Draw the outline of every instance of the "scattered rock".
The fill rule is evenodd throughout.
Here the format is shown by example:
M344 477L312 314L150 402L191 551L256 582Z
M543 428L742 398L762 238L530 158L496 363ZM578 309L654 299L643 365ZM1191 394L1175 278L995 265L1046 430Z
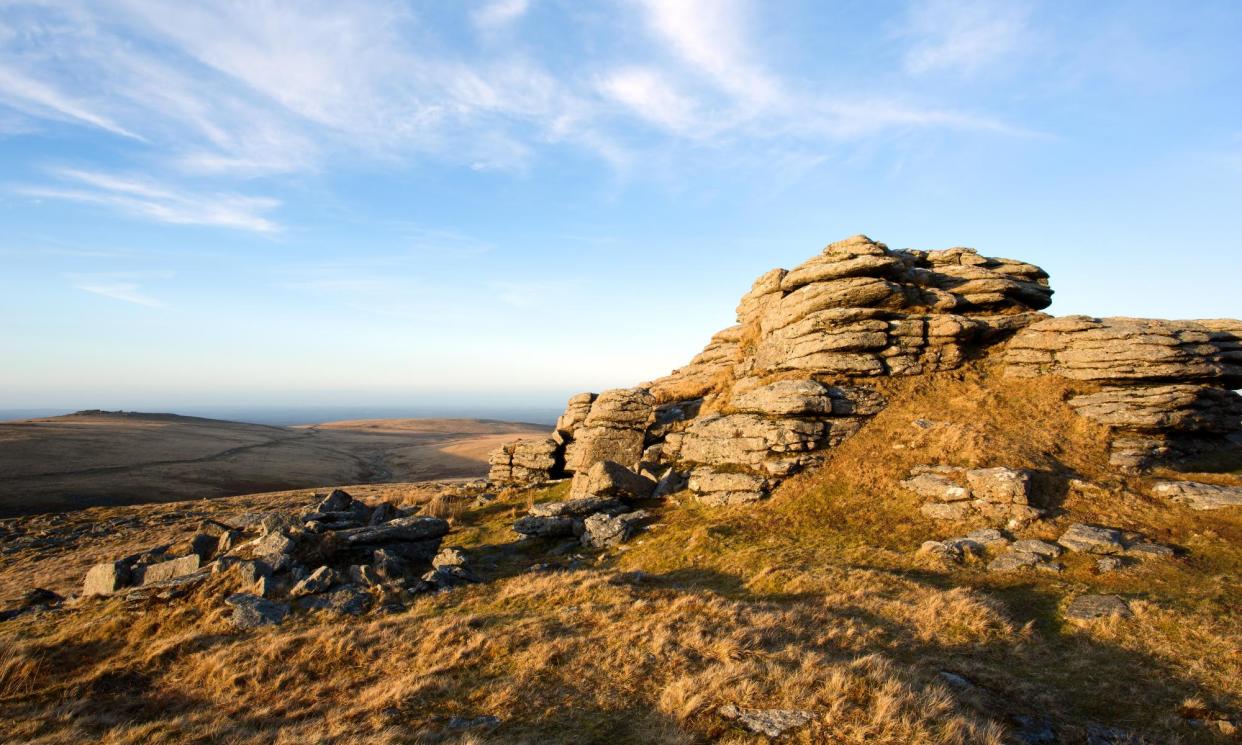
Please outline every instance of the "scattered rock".
M1184 504L1194 510L1215 510L1229 507L1242 506L1242 487L1234 486L1225 486L1189 481L1163 481L1156 484L1152 489L1153 496L1165 498Z
M343 490L339 489L333 489L329 495L316 505L315 512L324 513L342 512L348 509L354 501L352 496Z
M320 566L308 576L297 583L289 594L295 597L325 592L340 581L339 575L328 566Z
M606 496L590 496L564 501L547 502L533 505L529 511L530 516L543 518L547 517L560 518L564 517L583 518L596 513L619 513L626 510L625 505L618 499Z
M88 572L84 581L83 594L87 596L98 595L109 595L128 585L130 578L130 571L124 563L117 561L95 564Z
M1064 549L1059 545L1035 539L1026 539L1013 542L1011 549L1016 552L1023 552L1037 555L1048 558L1057 558L1062 554Z
M544 538L573 536L580 532L582 523L578 519L571 517L545 517L529 515L518 519L513 526L514 531L524 536Z
M407 542L441 538L449 532L449 523L442 518L420 515L393 519L380 525L336 531L336 537L348 545L372 545L400 541Z
M1078 596L1070 603L1065 612L1066 619L1077 621L1088 621L1103 617L1116 616L1129 619L1133 614L1127 602L1119 596L1090 594Z
M467 558L465 553L462 549L455 547L446 547L441 550L432 561L432 566L438 569L447 566L463 566L467 564Z
M1176 552L1172 547L1150 541L1140 540L1128 545L1125 550L1125 555L1143 559L1165 559L1174 558Z
M1034 567L1047 559L1037 554L1014 551L1010 551L993 559L987 566L988 571L999 572L1005 572Z
M196 553L182 557L138 568L133 574L134 584L144 586L158 583L193 573L199 570L202 561Z
M328 610L339 614L352 615L360 615L366 612L372 601L372 596L354 584L346 584L330 591L319 594L301 597L296 601L299 607L306 610Z
M1095 526L1080 523L1076 523L1071 525L1058 540L1062 546L1072 551L1102 554L1121 553L1125 549L1122 533L1119 529Z
M743 709L731 704L719 707L718 714L727 719L737 721L752 732L776 738L791 730L802 727L814 720L814 715L811 711L784 709Z
M1125 560L1119 557L1113 556L1107 556L1096 560L1096 572L1102 574L1117 571L1125 567Z
M929 502L920 506L920 513L931 519L946 521L961 521L972 515L974 511L969 503L961 502L942 503L938 502Z
M970 499L972 495L969 489L957 484L945 474L923 471L900 483L903 487L923 497L941 502L958 502Z
M252 594L239 593L227 597L226 602L234 608L231 621L235 628L248 629L266 625L278 625L284 621L289 612L289 605L282 603L274 602Z
M633 534L642 520L646 519L648 515L645 511L640 510L618 515L596 514L585 519L581 541L584 546L601 548L618 544L628 540Z
M989 502L1025 505L1029 504L1030 476L1028 472L1002 467L981 469L973 469L965 472L965 477L970 486L974 497Z

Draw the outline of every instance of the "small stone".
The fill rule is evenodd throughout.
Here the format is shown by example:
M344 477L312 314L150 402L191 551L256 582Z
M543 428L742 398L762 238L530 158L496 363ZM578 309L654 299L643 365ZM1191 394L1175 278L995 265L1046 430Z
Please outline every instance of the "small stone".
M239 575L243 583L252 584L271 574L271 569L264 561L256 560L249 561L241 561L237 564Z
M1023 552L1011 551L994 558L987 566L988 571L999 572L1006 572L1033 567L1045 560L1041 556Z
M381 579L375 568L369 565L350 565L349 572L350 581L363 587L369 587L381 584Z
M937 559L946 563L953 563L961 561L962 557L962 553L959 547L948 542L940 541L925 541L920 548L917 554Z
M372 562L376 573L381 579L389 581L398 581L404 577L406 570L406 561L391 549L376 549L372 555Z
M998 529L981 529L973 531L967 534L966 538L975 542L986 545L998 543L1007 543L1008 541Z
M291 553L295 545L294 541L280 529L266 534L254 544L254 553L259 556L266 556Z
M203 562L197 554L190 555L142 567L135 572L135 584L146 586L184 576L196 572Z
M1078 621L1086 621L1109 616L1131 617L1133 614L1125 600L1115 595L1098 595L1090 594L1080 596L1074 599L1067 608L1065 614L1067 619Z
M1059 545L1036 539L1024 539L1015 542L1011 545L1011 549L1016 552L1022 552L1039 555L1043 557L1052 558L1058 557L1063 553L1064 549Z
M352 615L361 615L369 608L372 598L370 594L353 584L347 584L327 592L299 598L297 602L299 607L309 610L327 610L341 614Z
M1101 574L1113 572L1124 568L1124 560L1115 556L1107 556L1096 560L1096 571Z
M996 503L1018 504L1025 505L1029 503L1030 474L1020 470L998 467L997 468L975 469L966 471L965 476L975 498Z
M466 555L462 549L455 547L445 547L437 554L432 561L432 565L435 569L447 566L463 566L468 563Z
M790 730L804 726L814 719L814 715L811 711L783 709L744 709L730 704L721 707L718 711L724 718L737 721L752 732L775 738Z
M1140 559L1169 559L1175 557L1175 550L1169 546L1149 541L1138 541L1127 546L1125 550L1126 556L1133 556Z
M35 587L26 592L23 596L20 604L25 607L43 606L62 602L64 599L61 595L48 589Z
M349 509L353 502L353 497L343 490L338 489L334 489L329 495L316 506L315 511L320 513L335 512L341 512Z
M372 511L367 522L368 526L375 526L380 525L402 516L401 511L392 504L388 502L380 502Z
M247 629L265 625L279 625L288 616L289 608L287 604L274 602L255 595L243 593L238 593L228 597L225 602L233 607L232 624L238 629Z
M955 502L949 503L929 502L921 505L919 512L930 519L948 521L961 521L973 513L971 505L966 502Z
M1121 530L1078 523L1070 526L1067 530L1058 540L1061 545L1070 550L1075 551L1102 554L1120 553L1124 548Z
M972 495L970 490L956 483L946 475L932 472L927 472L915 475L908 479L901 482L902 487L923 497L941 502L955 502L969 500Z
M584 529L581 539L584 546L601 548L621 543L629 539L637 528L639 523L648 516L644 510L638 510L633 512L617 515L596 514L589 517L583 523Z
M304 579L300 581L295 585L290 594L295 597L321 593L326 591L339 581L339 575L328 566L320 566Z
M450 565L437 568L423 575L420 580L442 589L446 589L467 584L478 583L480 579L464 566L454 565Z
M1226 486L1190 481L1164 481L1156 484L1151 491L1154 496L1163 497L1184 504L1192 509L1203 511L1242 506L1242 486Z

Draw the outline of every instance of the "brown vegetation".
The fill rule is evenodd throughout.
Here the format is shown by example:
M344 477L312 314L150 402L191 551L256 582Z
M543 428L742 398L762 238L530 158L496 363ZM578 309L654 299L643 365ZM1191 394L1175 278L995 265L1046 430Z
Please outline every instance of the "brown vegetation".
M279 627L239 633L229 626L219 588L203 587L189 602L94 600L57 613L28 615L0 625L0 724L18 742L644 743L764 742L716 713L720 705L810 710L814 721L785 738L791 743L1003 743L1028 717L1052 720L1068 742L1083 741L1091 725L1119 727L1160 743L1229 742L1228 724L1242 713L1242 518L1236 510L1203 514L1147 497L1145 480L1114 474L1095 425L1072 415L1061 383L1004 380L982 365L959 371L885 382L889 405L815 471L791 479L765 504L709 509L679 498L651 507L659 520L619 552L587 553L576 571L528 573L551 546L541 541L516 542L508 526L534 502L564 497L567 485L532 492L507 491L484 505L436 497L427 509L452 515L455 528L445 543L464 547L488 583L415 599L404 611L346 620L333 616L299 616ZM1069 554L1064 573L987 573L978 562L955 567L929 563L912 551L924 540L959 534L973 526L936 524L918 515L919 498L897 487L912 466L930 463L1031 468L1050 517L1034 531L1051 539L1072 521L1100 521L1138 531L1186 551L1183 557L1098 575L1090 556ZM1062 616L1069 599L1086 592L1120 593L1129 599L1135 617L1072 625ZM218 510L306 502L306 493L210 502ZM6 585L28 588L57 556L0 573ZM454 731L450 717L499 716L497 730ZM150 508L116 508L99 514L150 517ZM409 492L406 501L427 502L431 492ZM1242 483L1242 477L1221 473L1222 483Z

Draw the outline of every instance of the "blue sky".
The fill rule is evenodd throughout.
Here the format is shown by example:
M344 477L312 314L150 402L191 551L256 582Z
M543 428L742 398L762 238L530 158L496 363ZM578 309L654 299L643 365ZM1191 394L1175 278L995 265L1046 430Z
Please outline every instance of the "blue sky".
M685 363L731 316L737 299L763 270L800 263L830 241L861 231L894 247L942 248L961 244L1038 263L1050 271L1057 294L1051 312L1186 317L1242 316L1242 6L1234 2L822 2L738 0L500 0L496 2L212 2L135 0L0 2L0 407L182 408L211 405L404 405L429 402L559 403L569 392L633 384Z

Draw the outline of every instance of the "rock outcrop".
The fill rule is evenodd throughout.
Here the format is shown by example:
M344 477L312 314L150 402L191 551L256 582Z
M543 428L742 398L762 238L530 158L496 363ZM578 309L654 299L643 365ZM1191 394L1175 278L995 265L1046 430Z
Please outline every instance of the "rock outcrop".
M447 560L440 551L441 538L449 532L449 523L438 517L410 514L389 504L367 505L341 490L335 490L308 511L296 515L277 512L257 515L236 527L204 520L202 531L183 543L159 546L122 559L97 564L87 572L83 585L83 596L181 591L200 585L213 575L230 571L232 592L224 599L233 609L232 621L239 629L279 623L294 609L362 613L371 605L370 587L393 593L426 591L460 584L463 569L446 572L446 577L435 574ZM431 579L417 577L429 565L433 570ZM464 562L464 554L454 554L459 568Z
M492 481L519 485L576 474L574 497L590 496L598 490L580 475L607 461L657 482L653 496L664 496L684 486L701 501L717 506L761 500L784 478L823 461L826 451L852 435L887 404L876 380L888 376L914 376L951 370L974 358L996 356L1013 377L1057 376L1073 382L1072 408L1109 429L1114 465L1136 469L1242 439L1242 399L1231 389L1242 386L1242 321L1169 322L1129 319L1053 318L1039 312L1051 303L1049 276L1037 266L1016 260L985 257L971 249L894 250L860 235L827 246L820 254L790 270L774 269L760 276L737 305L737 324L714 335L707 347L686 366L639 387L572 396L549 441L507 444L493 459ZM966 482L965 468L954 475L923 473L910 481L948 489L949 497L929 495L924 511L937 518L959 519L978 512L1023 522L1039 515L1028 500ZM938 478L952 484L931 485Z
M1234 390L1242 386L1242 320L1173 321L1146 319L1069 316L1037 322L1014 336L1005 355L1007 376L1028 378L1051 375L1094 384L1096 389L1075 395L1069 402L1080 415L1109 428L1112 464L1127 471L1179 460L1221 447L1242 433L1242 398Z

